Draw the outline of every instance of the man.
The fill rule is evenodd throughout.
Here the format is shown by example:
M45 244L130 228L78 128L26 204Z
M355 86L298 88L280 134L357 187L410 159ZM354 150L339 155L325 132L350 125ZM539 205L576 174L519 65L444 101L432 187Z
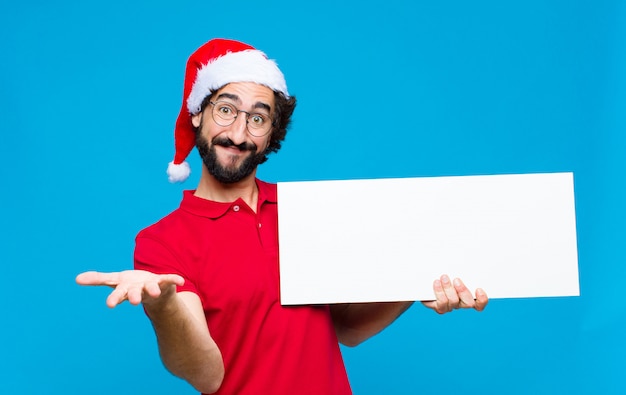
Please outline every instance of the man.
M329 306L281 306L279 296L277 215L276 186L256 179L256 167L266 160L268 154L278 150L285 135L296 101L288 92L283 75L274 62L249 45L230 40L217 39L208 42L191 55L187 65L183 107L176 123L176 155L168 170L171 181L181 181L189 175L189 168L184 160L195 144L203 162L201 178L195 191L185 191L180 208L138 234L135 252L135 270L112 273L85 272L77 276L77 283L85 285L107 285L115 288L106 301L111 308L127 299L132 304L142 303L156 333L162 360L167 369L204 393L235 394L351 394L338 343L355 346L388 326L412 304L408 302L393 303L341 304ZM461 281L443 276L434 282L435 300L423 304L441 314L461 307L484 310L489 299L480 288L474 297Z

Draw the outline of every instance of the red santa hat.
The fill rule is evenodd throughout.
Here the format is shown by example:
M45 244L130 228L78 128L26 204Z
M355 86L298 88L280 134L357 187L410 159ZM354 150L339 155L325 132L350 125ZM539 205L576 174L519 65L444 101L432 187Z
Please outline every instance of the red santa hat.
M262 52L245 43L224 39L213 39L203 45L194 52L187 61L183 94L183 103L175 125L175 151L174 160L170 162L167 171L170 182L182 182L190 175L190 167L185 160L195 145L195 135L191 117L201 111L201 105L205 98L228 83L237 82L254 82L268 87L289 97L285 80L275 61L271 60Z

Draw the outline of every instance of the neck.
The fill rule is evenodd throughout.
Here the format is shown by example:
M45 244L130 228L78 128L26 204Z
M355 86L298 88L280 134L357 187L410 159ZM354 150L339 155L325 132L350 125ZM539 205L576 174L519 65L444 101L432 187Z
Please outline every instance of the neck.
M258 189L256 183L256 170L246 178L238 182L230 184L224 184L216 180L203 166L202 173L199 183L194 195L204 199L220 202L232 202L240 198L252 209L256 211L258 196Z

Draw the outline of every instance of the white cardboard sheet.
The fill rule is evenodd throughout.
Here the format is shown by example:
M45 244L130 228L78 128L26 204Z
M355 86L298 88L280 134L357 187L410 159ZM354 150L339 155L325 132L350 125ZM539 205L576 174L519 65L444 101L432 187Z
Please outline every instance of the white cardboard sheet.
M472 291L478 287L484 288L490 298L578 296L579 288L573 174L569 173L530 174L326 181L284 182L278 184L281 303L285 305L301 304L429 300L434 298L432 282L442 274L461 278Z

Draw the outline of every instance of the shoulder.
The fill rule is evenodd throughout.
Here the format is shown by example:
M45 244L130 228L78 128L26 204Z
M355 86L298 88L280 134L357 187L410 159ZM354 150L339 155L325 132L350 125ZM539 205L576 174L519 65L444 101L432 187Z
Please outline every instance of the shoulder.
M181 216L180 209L176 209L155 223L140 230L135 238L135 244L142 244L149 240L156 242L163 245L168 244L186 228L183 225L184 221L181 220Z
M138 233L137 237L161 237L168 239L183 232L190 227L190 222L193 222L193 218L192 211L189 210L190 202L193 202L193 191L184 191L182 200L179 207L174 210L156 222L143 229Z
M179 231L182 224L181 218L181 214L182 214L180 209L176 209L155 223L152 224L143 229L137 234L137 238L154 236L158 235L162 235L175 234Z

